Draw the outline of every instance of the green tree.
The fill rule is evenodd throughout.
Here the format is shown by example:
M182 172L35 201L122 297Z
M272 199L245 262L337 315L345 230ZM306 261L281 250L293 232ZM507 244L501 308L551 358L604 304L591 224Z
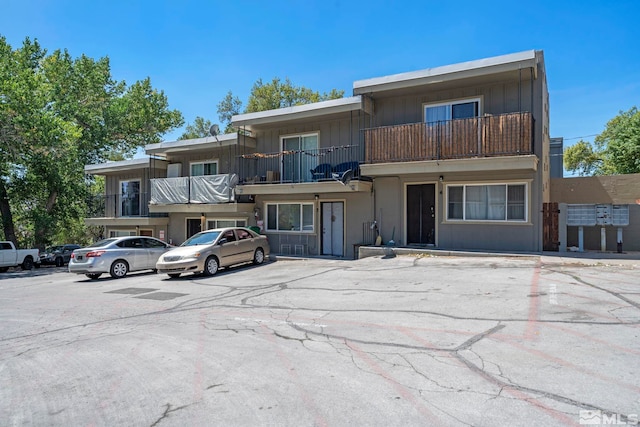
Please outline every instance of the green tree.
M181 125L183 116L178 111L169 110L166 96L152 87L149 78L130 85L112 80L108 57L95 60L83 55L75 59L66 51L57 50L49 55L38 43L27 38L21 48L13 50L4 37L0 37L0 208L4 237L17 243L44 246L64 230L79 230L87 209L85 202L89 187L83 171L85 164L128 158L141 146L160 141L161 135Z
M321 93L302 86L295 86L288 77L283 81L277 77L268 83L264 83L260 78L253 84L244 113L256 112L282 108L328 100L342 98L344 95L344 90L333 89L327 93ZM229 91L223 100L218 103L217 108L220 122L225 125L225 133L235 132L238 130L231 126L231 121L233 116L241 113L242 101L230 91Z
M566 148L563 155L563 161L565 168L570 171L577 172L581 175L593 175L603 162L599 155L595 152L591 143L587 141L581 140L573 145Z
M260 79L254 83L247 104L246 113L263 111L312 103L332 99L342 98L345 91L333 89L328 93L321 94L303 86L294 86L288 77L283 81L276 77L270 83L265 83Z
M217 110L220 122L225 125L224 133L232 133L237 130L231 125L231 121L233 116L239 114L242 106L242 101L238 97L233 95L231 91L229 91L223 100L219 102L217 106Z
M187 124L184 133L178 138L182 140L187 139L205 138L204 137L210 136L210 129L212 125L211 121L198 116L195 119L193 124Z
M604 131L596 137L593 144L582 140L566 149L564 153L564 165L567 170L577 172L581 175L596 175L640 173L640 112L635 106L627 111L622 111L607 123Z

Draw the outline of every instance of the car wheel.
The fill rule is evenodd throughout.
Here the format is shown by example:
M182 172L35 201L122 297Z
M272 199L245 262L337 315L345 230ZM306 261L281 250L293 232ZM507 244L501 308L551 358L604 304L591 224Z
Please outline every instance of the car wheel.
M257 264L261 264L263 263L265 258L263 249L261 248L257 248L255 251L253 259L253 263L257 265Z
M34 267L34 263L31 257L26 257L28 258L25 258L21 266L22 270L30 270Z
M125 277L129 270L129 267L126 261L122 260L117 260L111 265L110 274L112 278L116 278L117 279Z
M216 274L218 270L219 266L217 258L214 256L209 256L206 260L205 262L203 274L207 276L212 276Z
M4 273L8 271L8 267L0 267L0 273Z
M101 275L101 273L89 273L91 274L86 274L86 275L89 279L94 280L98 279Z
M56 267L62 267L64 265L64 261L63 258L59 257L57 259L56 257L55 263Z
M168 274L169 277L173 279L173 278L177 278L182 274L180 273L172 273Z

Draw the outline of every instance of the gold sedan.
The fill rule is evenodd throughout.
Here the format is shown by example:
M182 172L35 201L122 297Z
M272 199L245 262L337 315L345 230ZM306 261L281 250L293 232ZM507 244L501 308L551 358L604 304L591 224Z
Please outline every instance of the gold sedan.
M239 227L212 229L195 234L178 247L167 252L158 259L156 266L158 273L166 273L172 278L178 277L183 273L202 273L208 276L215 275L219 268L250 262L261 264L270 253L270 249L267 237L256 233L248 228Z

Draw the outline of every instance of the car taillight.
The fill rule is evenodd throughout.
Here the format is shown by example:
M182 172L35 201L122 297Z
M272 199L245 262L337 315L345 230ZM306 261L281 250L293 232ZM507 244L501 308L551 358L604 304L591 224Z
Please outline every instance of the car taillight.
M70 256L71 259L75 259L75 253L72 253Z
M85 256L86 258L95 257L99 257L107 251L101 250L97 250L99 251L94 251L88 252Z

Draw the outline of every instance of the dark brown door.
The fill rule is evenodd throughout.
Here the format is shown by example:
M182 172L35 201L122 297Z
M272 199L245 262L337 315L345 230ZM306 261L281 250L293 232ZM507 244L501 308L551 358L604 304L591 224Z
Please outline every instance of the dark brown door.
M407 185L407 244L435 244L435 184Z
M188 238L192 236L201 231L201 220L199 219L187 219L187 235L186 237Z

